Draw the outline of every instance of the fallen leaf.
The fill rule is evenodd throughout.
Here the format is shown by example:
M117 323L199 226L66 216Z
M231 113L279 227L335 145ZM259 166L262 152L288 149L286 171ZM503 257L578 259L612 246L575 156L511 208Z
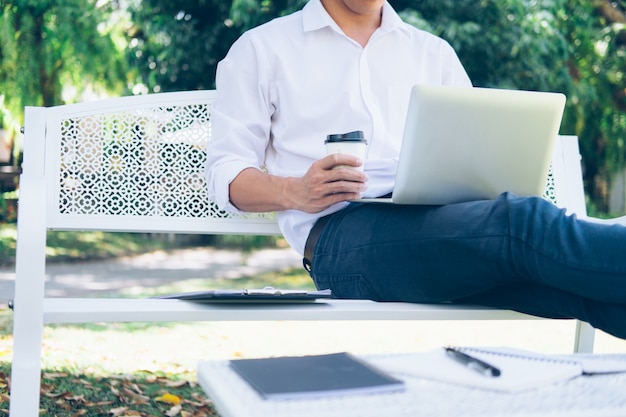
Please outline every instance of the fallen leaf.
M176 405L173 407L165 413L165 416L168 417L174 417L180 414L182 407L181 405Z
M192 407L196 408L203 407L205 404L201 402L197 402L189 400L184 400L184 404L186 404Z
M84 401L84 395L74 395L70 393L66 393L63 398L68 401L78 401L76 402Z
M83 379L73 379L72 382L78 384L80 384L86 386L92 386L94 385L90 382Z
M140 412L135 410L129 410L124 413L122 417L140 416L140 417L145 415Z
M63 378L68 376L68 374L66 373L43 373L43 375L42 375L44 379L50 379Z
M136 393L142 395L143 395L144 392L143 391L138 385L133 383L129 385L130 389L131 389Z
M49 384L45 383L41 383L40 388L41 395L42 394L49 393L54 391L56 388L56 386Z
M94 407L100 407L113 404L115 402L108 400L110 401L100 401L93 404Z
M145 403L149 402L150 398L147 396L139 394L127 388L123 388L122 390L123 394L127 395L131 398L133 402L138 403Z
M155 398L155 401L162 402L174 405L177 405L181 403L181 399L177 396L166 392L159 397Z
M55 402L55 403L58 407L68 411L71 410L71 406L63 399L60 399Z
M188 381L184 380L173 381L169 380L165 383L165 387L178 388L182 387L188 384Z
M207 398L201 394L196 392L195 392L190 395L195 399L201 401L206 401L209 399Z
M116 408L109 410L109 417L118 417L123 415L128 409L127 407L118 407L120 408Z
M44 395L49 398L55 398L64 397L72 394L68 392L55 393L53 392L45 392L45 394Z
M145 380L148 383L154 383L160 379L156 376L154 375L150 375L146 377ZM146 372L145 370L144 372Z

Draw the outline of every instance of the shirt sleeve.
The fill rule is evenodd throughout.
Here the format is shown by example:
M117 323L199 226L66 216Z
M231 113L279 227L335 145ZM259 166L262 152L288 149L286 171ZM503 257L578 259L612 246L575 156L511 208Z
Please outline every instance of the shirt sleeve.
M211 112L211 138L207 144L206 179L209 197L213 201L223 210L231 212L238 212L237 208L229 202L229 185L241 171L247 168L262 169L270 133L271 109L269 102L268 86L259 54L249 36L243 35L231 48L228 54L218 65L216 78L217 98Z
M441 50L443 66L442 67L442 81L444 85L448 85L462 87L472 87L472 83L465 69L459 59L455 51L449 43L445 41L443 41Z

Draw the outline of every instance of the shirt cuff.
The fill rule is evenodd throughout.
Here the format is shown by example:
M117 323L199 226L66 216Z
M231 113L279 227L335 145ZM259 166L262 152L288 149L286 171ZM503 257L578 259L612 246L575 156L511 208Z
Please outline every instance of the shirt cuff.
M229 193L229 185L244 169L251 168L256 168L242 161L231 161L230 163L224 164L218 168L212 173L213 183L209 188L209 199L215 203L216 203L220 210L226 211L230 213L243 213L230 202Z

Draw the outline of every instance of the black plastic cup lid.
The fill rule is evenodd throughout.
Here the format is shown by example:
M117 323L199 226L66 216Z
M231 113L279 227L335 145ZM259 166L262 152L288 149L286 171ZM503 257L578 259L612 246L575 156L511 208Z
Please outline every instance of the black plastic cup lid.
M368 143L364 138L363 131L353 131L348 133L338 134L331 134L327 136L325 143L342 142L357 142Z

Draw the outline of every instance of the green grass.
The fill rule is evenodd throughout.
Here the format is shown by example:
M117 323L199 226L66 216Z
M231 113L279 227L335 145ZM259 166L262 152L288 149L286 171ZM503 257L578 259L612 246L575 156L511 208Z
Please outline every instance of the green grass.
M0 265L13 261L15 256L16 242L17 234L15 224L9 224L5 223L0 225Z
M212 404L195 381L195 362L207 356L207 345L225 337L212 323L91 323L78 325L48 325L44 327L42 370L42 392L40 406L43 416L64 417L85 416L89 417L128 416L153 417L170 415L192 417L217 416ZM245 288L269 285L282 288L314 288L305 271L299 269L271 272L252 277L246 276L234 279L201 280L149 289L132 297L143 297L158 294L220 288ZM9 400L10 364L12 353L12 311L0 309L0 417L8 416ZM233 348L231 357L238 357L238 352Z
M91 323L78 325L49 325L44 328L42 375L41 415L54 417L177 416L192 417L217 416L212 405L195 381L195 362L189 363L190 358L202 358L202 338L191 347L185 340L197 339L198 333L207 330L199 323ZM122 233L52 231L48 233L46 255L50 261L75 261L116 257L191 246L213 246L249 251L259 248L283 246L283 242L274 237L211 236ZM171 293L223 288L254 288L269 285L282 288L314 288L310 278L300 268L237 278L221 279L200 279L153 288L143 288L132 293L110 294L117 297L143 297ZM0 417L8 416L11 359L12 355L12 311L5 309L0 311ZM15 223L0 226L0 265L14 263L17 237ZM146 351L137 350L139 346L146 346ZM222 337L213 333L212 338Z
M49 260L55 261L78 261L88 259L96 259L137 254L162 249L184 246L193 243L192 239L186 239L171 240L168 235L160 234L119 233L48 231L46 254ZM13 262L15 258L17 236L16 225L3 223L0 229L0 264L8 264Z
M210 400L208 400L198 385L186 379L157 372L139 372L129 375L112 375L104 377L57 370L43 370L42 375L42 384L40 408L40 415L56 417L93 416L162 416L166 415L177 416L217 416ZM0 417L8 416L8 391L10 363L0 361Z
M311 279L305 271L301 268L296 268L265 273L254 276L245 276L238 278L211 278L210 280L203 278L195 280L187 280L183 283L177 283L151 288L143 288L140 296L152 296L191 291L200 291L216 289L230 289L261 288L268 286L284 289L303 289L314 290L315 288ZM138 296L134 294L131 296Z
M135 335L134 340L154 346L164 358L167 354L159 350L165 347L155 344L156 336L163 330L160 323L133 325L112 323L95 327L88 325L67 325L45 326L44 334L40 406L41 416L64 417L84 416L91 417L114 416L139 416L143 417L162 416L217 416L211 402L196 383L192 368L164 362L156 362L150 368L125 372L117 367L106 364L106 354L94 357L89 346L100 339L117 345L110 350L119 349L130 335ZM9 395L12 348L12 314L8 309L0 310L0 417L8 417L10 400ZM58 343L70 342L73 349L58 349Z
M284 246L284 241L274 236L188 235L157 234L143 233L115 233L95 231L82 232L78 231L48 231L46 254L49 261L73 261L101 259L145 253L157 250L169 249L193 246L215 246L250 251L258 248ZM0 224L0 265L7 265L13 263L15 259L17 236L16 225L12 223Z

